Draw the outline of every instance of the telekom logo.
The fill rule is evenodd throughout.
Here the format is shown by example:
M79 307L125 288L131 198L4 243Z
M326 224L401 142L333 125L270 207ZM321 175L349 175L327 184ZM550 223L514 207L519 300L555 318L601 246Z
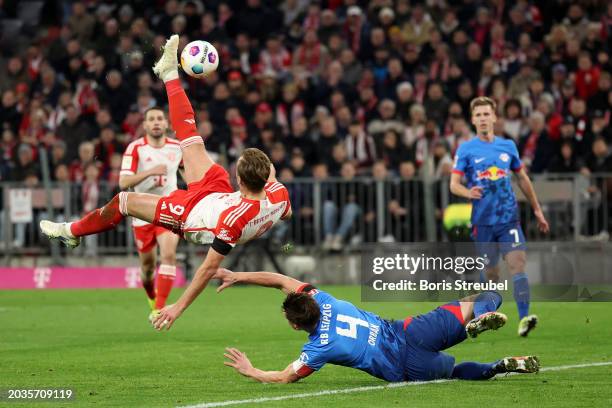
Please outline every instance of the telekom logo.
M135 288L139 287L140 281L140 267L129 267L125 269L125 281L128 288Z
M35 287L39 289L44 289L50 281L52 273L52 269L45 267L40 267L34 269L33 279L35 283Z

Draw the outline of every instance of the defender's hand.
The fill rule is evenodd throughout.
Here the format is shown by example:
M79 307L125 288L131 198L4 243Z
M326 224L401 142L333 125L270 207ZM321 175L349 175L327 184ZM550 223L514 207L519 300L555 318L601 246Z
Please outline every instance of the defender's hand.
M243 353L237 349L227 347L225 355L223 356L231 361L225 361L224 365L232 367L241 374L247 376L250 371L253 367L250 361L245 353Z

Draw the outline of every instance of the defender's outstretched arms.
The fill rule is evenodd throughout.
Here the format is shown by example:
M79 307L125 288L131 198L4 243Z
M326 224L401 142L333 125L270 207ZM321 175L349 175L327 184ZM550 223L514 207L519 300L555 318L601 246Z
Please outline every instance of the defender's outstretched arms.
M237 349L227 347L224 357L231 361L226 361L223 363L227 366L233 367L237 372L247 377L253 378L257 381L264 383L290 383L298 381L301 377L294 371L293 363L288 365L283 371L265 371L255 368L251 363L246 354Z
M282 290L286 294L297 291L299 287L306 284L295 279L281 274L270 272L233 272L224 268L218 268L213 278L221 280L221 284L217 289L217 293L236 283L242 283L275 288Z
M290 383L295 382L313 372L309 371L300 372L301 365L296 362L289 364L283 371L265 371L255 368L251 363L246 354L237 349L228 347L224 355L229 361L223 362L227 366L232 367L239 373L263 383ZM268 287L277 288L287 294L292 292L296 292L304 283L292 278L277 273L267 272L233 272L227 269L221 268L215 272L214 278L222 281L221 285L217 288L217 292L220 292L236 283L244 283Z

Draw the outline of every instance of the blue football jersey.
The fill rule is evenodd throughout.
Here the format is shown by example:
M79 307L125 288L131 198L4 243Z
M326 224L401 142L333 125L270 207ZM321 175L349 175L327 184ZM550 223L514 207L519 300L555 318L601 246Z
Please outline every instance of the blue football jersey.
M457 174L464 175L467 180L467 187L479 186L483 188L482 198L478 200L472 200L472 210L471 221L473 225L498 225L518 221L518 208L516 198L511 185L511 171L518 172L522 165L516 145L513 141L497 137L491 142L486 142L476 137L459 146L455 158L453 172Z
M309 342L304 345L300 358L293 365L296 373L317 371L327 363L359 369L379 378L392 382L404 380L405 342L405 337L401 331L396 331L392 322L385 320L374 314L360 309L348 302L337 299L323 291L314 288L308 292L319 305L321 312L321 318L315 331L309 335Z

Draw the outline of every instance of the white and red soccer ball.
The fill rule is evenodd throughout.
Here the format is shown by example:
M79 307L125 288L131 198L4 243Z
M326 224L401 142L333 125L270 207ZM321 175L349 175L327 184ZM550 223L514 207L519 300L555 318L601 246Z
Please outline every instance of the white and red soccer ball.
M217 69L219 62L219 54L213 45L205 41L197 40L187 44L181 53L181 57L180 60L182 69L190 76L197 78L203 78L205 77Z

